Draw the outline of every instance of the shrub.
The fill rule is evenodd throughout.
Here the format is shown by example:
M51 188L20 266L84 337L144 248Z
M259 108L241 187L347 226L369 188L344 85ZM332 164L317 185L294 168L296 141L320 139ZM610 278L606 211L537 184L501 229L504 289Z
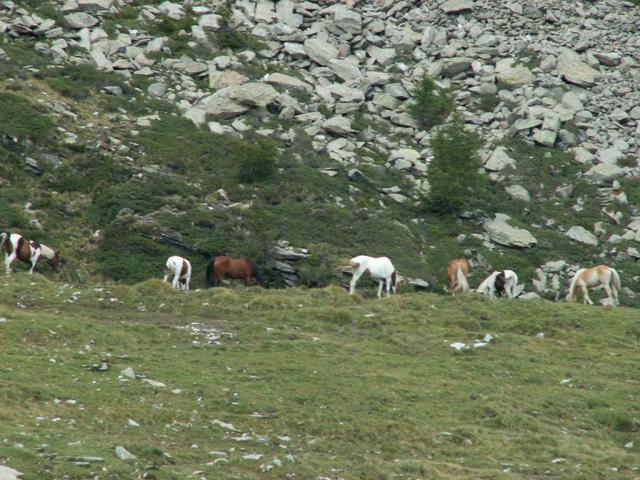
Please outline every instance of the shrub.
M451 214L458 213L468 205L473 196L473 190L480 186L481 177L478 171L480 164L478 153L480 146L480 141L477 135L471 131L466 129L460 117L457 116L451 124L439 130L431 142L434 156L428 171L431 190L427 202L429 210L441 214Z
M265 48L264 44L258 40L253 35L238 31L237 28L231 25L232 9L229 1L224 6L218 9L217 14L222 17L220 27L220 29L213 34L213 38L216 44L219 48L228 48L234 50L245 50L243 49L259 50Z
M54 127L53 123L46 114L41 113L26 99L20 96L9 93L0 92L0 135L6 135L23 140L28 139L39 142L43 142L50 138L54 131Z
M257 183L268 179L272 177L275 171L275 163L276 149L273 144L261 140L253 141L248 140L239 145L238 151L241 155L237 176L239 181L243 183Z
M412 92L413 98L413 102L410 107L409 112L422 128L429 129L436 125L442 124L446 118L453 110L453 102L450 96L444 90L438 89L432 79L424 75L416 88Z
M92 91L98 91L107 86L119 86L125 94L129 94L134 91L128 84L115 74L111 74L98 70L94 66L86 64L70 65L60 68L55 68L43 71L38 75L44 78L45 82L58 92L63 95L76 100L82 100L88 97Z

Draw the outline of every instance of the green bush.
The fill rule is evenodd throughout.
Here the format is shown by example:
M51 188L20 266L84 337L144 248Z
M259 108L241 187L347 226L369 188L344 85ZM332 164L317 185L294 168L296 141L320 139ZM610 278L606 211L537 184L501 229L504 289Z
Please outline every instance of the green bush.
M477 134L465 128L461 118L457 115L453 122L445 127L440 129L431 141L434 157L429 167L428 176L431 188L427 202L428 209L439 214L456 214L466 207L474 197L474 189L479 187L482 178L478 171L480 164L478 153L481 144Z
M17 138L21 140L28 139L39 142L44 142L52 136L54 131L54 124L47 115L42 113L26 99L20 96L4 92L0 92L0 136L5 135Z
M133 93L133 89L120 77L115 74L103 72L88 64L81 64L79 65L68 65L61 68L52 68L41 72L37 75L42 77L49 86L61 94L70 98L77 100L82 100L90 96L92 92L97 91L107 86L119 86L125 94L129 94Z
M252 184L267 180L273 176L275 172L275 157L277 153L275 146L272 144L256 138L256 141L246 141L239 145L238 150L240 154L237 177L240 182Z
M409 112L422 128L429 129L434 126L442 124L448 115L453 111L454 105L452 100L448 93L443 90L437 88L433 80L424 74L419 84L412 92L413 98L413 102L410 107Z
M228 0L225 5L218 9L216 13L222 17L219 31L213 32L213 39L217 46L222 49L227 48L234 50L246 50L244 49L259 50L265 48L264 44L257 40L255 36L239 31L231 25L232 9L231 4Z

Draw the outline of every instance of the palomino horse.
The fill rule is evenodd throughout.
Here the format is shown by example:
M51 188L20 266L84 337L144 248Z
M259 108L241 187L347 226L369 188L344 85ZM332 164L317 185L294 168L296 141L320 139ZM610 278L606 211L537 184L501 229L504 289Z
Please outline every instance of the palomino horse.
M192 271L191 264L187 259L177 256L172 256L167 259L165 274L163 279L166 283L173 274L172 284L173 288L177 289L181 288L185 290L189 290L189 284Z
M8 234L3 232L0 236L0 250L5 251L5 274L11 273L11 265L15 259L32 264L29 272L31 275L36 268L39 261L43 258L47 259L52 266L57 270L60 262L59 253L43 244L33 241L28 241L19 234L15 233Z
M483 294L491 299L496 299L496 291L500 297L505 295L509 298L515 298L515 290L518 279L517 274L511 270L505 270L503 271L494 271L480 284L476 290L476 292Z
M449 291L454 295L458 293L464 293L469 291L469 285L466 277L469 275L470 267L469 262L464 258L458 258L450 261L448 267Z
M251 278L255 278L257 285L264 286L263 280L254 261L246 257L234 258L226 256L216 256L207 264L205 287L217 286L222 278L238 279L242 279L247 287L249 285Z
M610 299L614 305L619 305L618 293L621 288L620 278L618 272L612 268L605 265L600 265L590 268L583 268L578 270L575 274L571 282L569 292L567 296L567 301L576 302L577 288L581 289L583 293L583 303L593 305L593 303L588 295L588 289L602 286Z
M390 297L390 290L397 294L399 283L397 279L397 273L391 261L386 257L373 257L361 255L355 257L350 260L350 264L353 269L353 275L351 280L349 293L353 295L357 283L359 279L365 272L369 272L371 278L379 280L377 296L381 297L383 282L386 283L386 296Z

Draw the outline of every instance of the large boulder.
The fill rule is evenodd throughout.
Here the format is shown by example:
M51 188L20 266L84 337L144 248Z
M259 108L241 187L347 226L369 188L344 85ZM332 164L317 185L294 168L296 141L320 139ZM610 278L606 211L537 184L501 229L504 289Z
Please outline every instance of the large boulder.
M250 82L242 85L226 87L202 99L198 107L200 109L211 115L222 118L231 118L241 114L253 107L264 107L277 99L279 95L277 91L271 86L264 83L254 82Z
M310 94L313 92L313 87L307 83L294 77L277 72L275 73L268 74L264 77L263 81L268 84L273 85L286 89L291 89L300 90Z
M529 248L537 244L537 241L529 231L512 226L507 223L511 218L506 214L496 213L494 220L485 220L484 227L492 241L501 245L519 248Z
M309 57L310 58L317 63L324 66L328 66L331 60L337 58L338 54L337 48L331 44L317 37L315 38L309 39L304 42L304 50Z
M472 10L474 6L474 1L470 0L447 0L440 6L444 12L449 14L466 12Z
M623 176L626 171L624 169L614 164L602 162L596 165L591 168L584 174L586 178L590 180L594 183L600 184L609 182L616 178Z
M87 13L81 12L74 12L64 16L66 22L69 27L79 29L92 27L98 24L98 19Z
M535 75L527 68L523 65L515 64L515 59L511 58L508 58L497 61L496 65L496 76L497 80L509 87L517 87L530 84L535 80Z
M507 153L504 147L497 147L491 155L487 160L484 165L484 169L491 171L500 171L508 167L515 168L515 160L510 157Z
M594 86L601 75L599 71L594 69L582 61L579 54L572 50L567 48L562 48L557 63L557 68L560 75L567 82L586 88Z
M362 17L352 9L346 7L338 4L334 11L334 22L336 26L348 33L355 34L359 34L362 29Z
M588 231L584 228L580 226L573 226L564 234L573 240L587 245L596 246L598 245L598 241L596 237L592 233Z

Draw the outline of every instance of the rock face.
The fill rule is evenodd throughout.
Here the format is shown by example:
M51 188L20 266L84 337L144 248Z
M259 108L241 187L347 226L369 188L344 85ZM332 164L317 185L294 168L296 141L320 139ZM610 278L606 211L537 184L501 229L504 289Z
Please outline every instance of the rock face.
M484 227L492 241L501 245L520 248L529 248L537 244L537 241L529 231L514 227L506 223L512 218L505 214L497 213L494 219L485 221Z

